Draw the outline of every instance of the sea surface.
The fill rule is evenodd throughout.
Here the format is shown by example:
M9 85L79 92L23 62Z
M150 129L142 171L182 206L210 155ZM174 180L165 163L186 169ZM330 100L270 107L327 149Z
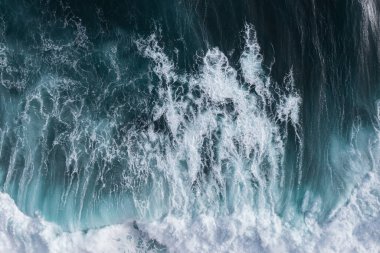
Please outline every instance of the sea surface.
M285 252L380 252L380 0L20 0L0 0L0 252L15 253L185 252L236 252L240 253Z

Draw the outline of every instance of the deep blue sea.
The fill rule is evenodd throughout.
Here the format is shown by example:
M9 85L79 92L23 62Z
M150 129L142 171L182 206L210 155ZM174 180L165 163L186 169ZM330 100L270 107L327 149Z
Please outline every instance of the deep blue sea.
M380 252L380 0L0 0L0 252L19 253L177 252L181 253L234 252L240 253L285 252L295 253L314 252Z

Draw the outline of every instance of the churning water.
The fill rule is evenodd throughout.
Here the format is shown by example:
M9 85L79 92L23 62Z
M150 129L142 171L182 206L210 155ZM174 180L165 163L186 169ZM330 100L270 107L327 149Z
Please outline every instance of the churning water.
M292 1L283 0L221 1L130 0L120 1L28 0L6 1L0 3L0 252L376 252L380 250L380 52L380 4L376 0Z

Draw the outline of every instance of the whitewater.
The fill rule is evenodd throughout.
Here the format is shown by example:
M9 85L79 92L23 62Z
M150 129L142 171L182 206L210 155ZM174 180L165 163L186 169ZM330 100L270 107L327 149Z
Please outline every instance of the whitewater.
M379 174L380 102L376 103L378 110L376 135L369 140L369 157L363 156L360 150L355 149L358 138L363 138L360 127L353 130L352 143L344 149L354 158L348 161L351 170L363 171L357 184L352 186L348 199L340 204L327 220L320 225L316 219L321 205L317 200L310 203L305 197L303 214L289 212L287 220L279 217L274 210L276 202L284 185L284 146L287 139L287 127L294 128L298 142L302 145L299 130L302 126L298 115L303 102L294 87L291 70L285 78L283 90L265 74L262 68L262 58L253 26L245 25L245 48L240 58L240 69L236 70L229 65L228 58L217 48L209 49L202 59L196 74L188 73L177 74L174 64L159 45L156 34L136 40L136 46L142 55L151 59L150 69L160 82L159 94L161 103L154 108L154 119L166 118L171 135L171 144L167 143L166 133L156 133L151 125L140 131L132 130L126 138L125 145L133 141L140 142L139 150L128 150L133 163L138 163L134 177L141 173L157 173L145 200L133 199L138 205L139 216L146 218L84 231L71 232L63 231L58 225L44 220L39 213L29 216L20 211L8 194L0 193L0 244L3 252L226 252L377 252L380 248L380 235L378 231L380 210ZM44 89L52 95L63 91L67 82L50 77L36 87L26 101L25 111L31 110L32 103L36 102L42 115L50 117L41 111L44 102L40 95ZM211 143L207 148L213 157L211 173L202 168L204 162L200 151L206 140ZM89 138L107 151L115 148L113 144L105 142L101 135L97 136L96 127L87 131ZM189 91L179 99L176 95L182 91L174 90L174 82L189 84ZM201 179L200 175L207 173L214 175L211 179ZM164 154L157 145L168 145ZM155 161L155 171L151 172L151 160ZM242 72L243 80L237 77L238 70ZM126 178L125 183L133 182L133 178ZM58 82L61 86L52 86L51 82ZM111 122L105 122L105 128L110 127ZM198 90L197 96L191 93ZM262 163L270 164L263 168ZM187 162L186 168L181 164Z

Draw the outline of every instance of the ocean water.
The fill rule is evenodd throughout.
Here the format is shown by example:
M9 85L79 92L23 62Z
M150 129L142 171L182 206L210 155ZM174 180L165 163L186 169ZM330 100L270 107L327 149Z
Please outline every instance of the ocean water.
M85 1L63 0L2 0L0 7L0 252L300 252L380 252L380 2L376 0L336 0L326 1L304 0L181 0L99 0Z

